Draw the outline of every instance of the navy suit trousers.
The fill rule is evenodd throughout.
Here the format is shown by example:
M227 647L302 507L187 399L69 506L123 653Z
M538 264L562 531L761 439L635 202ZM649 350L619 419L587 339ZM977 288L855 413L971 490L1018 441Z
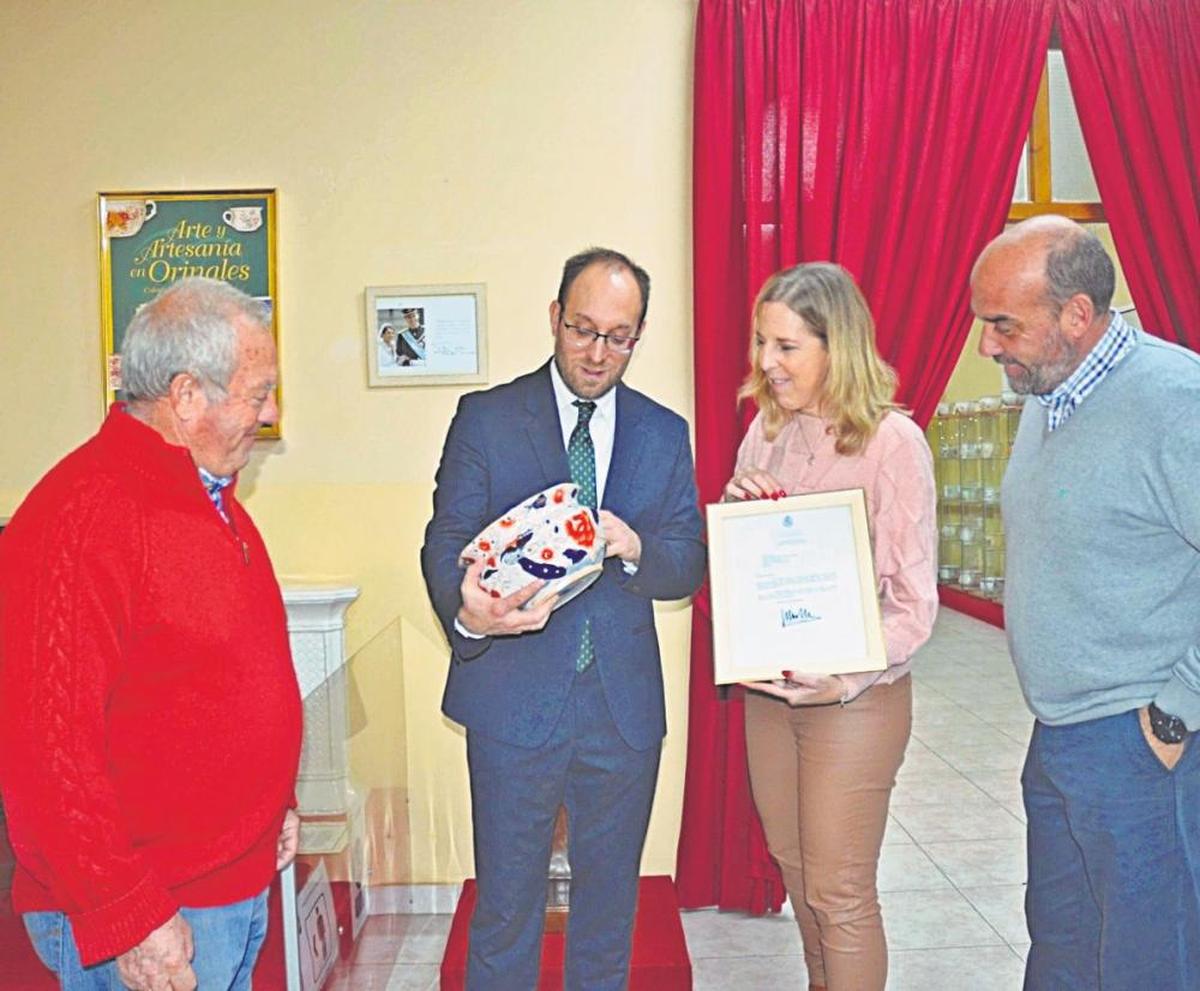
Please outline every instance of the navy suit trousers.
M470 927L467 991L530 991L537 986L554 819L560 804L566 804L572 877L565 974L566 991L617 991L627 986L639 867L661 755L661 743L636 751L623 740L611 716L595 664L576 676L559 722L545 744L535 748L515 746L468 731L467 740L473 810L478 900Z

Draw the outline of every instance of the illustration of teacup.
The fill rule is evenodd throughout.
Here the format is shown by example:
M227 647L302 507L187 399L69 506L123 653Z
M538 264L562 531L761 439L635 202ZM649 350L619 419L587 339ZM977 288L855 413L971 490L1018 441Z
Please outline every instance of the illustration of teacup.
M238 231L248 233L256 230L262 226L262 206L237 206L225 210L222 215L224 222Z
M485 561L479 584L495 598L508 596L537 579L546 583L523 608L529 608L552 594L559 595L556 609L590 586L602 573L605 550L605 540L594 510L578 502L578 487L571 482L562 482L535 494L514 507L487 527L461 551L460 562L465 565L479 559Z
M107 202L105 208L105 229L108 237L128 237L136 234L145 222L155 216L157 208L153 200L117 200Z

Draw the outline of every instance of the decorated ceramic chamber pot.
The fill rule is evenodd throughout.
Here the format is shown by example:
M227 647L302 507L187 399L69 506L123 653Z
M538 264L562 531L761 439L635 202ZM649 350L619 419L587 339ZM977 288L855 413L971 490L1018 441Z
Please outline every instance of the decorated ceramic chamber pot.
M523 501L489 525L461 551L460 560L465 566L480 558L485 562L479 583L495 598L508 596L537 579L547 582L527 604L527 608L556 593L560 596L556 609L591 585L601 575L605 550L605 542L596 514L578 501L578 488L574 483L564 482L548 488Z

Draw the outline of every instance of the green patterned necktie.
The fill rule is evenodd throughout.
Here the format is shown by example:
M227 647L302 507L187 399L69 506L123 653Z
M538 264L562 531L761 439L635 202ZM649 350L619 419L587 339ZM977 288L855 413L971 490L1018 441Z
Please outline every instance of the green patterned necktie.
M598 510L594 445L590 434L589 422L597 406L593 401L575 400L572 404L578 408L578 419L569 440L567 451L572 481L578 486L579 501L594 511ZM582 672L590 666L594 658L590 627L590 620L585 620L576 661L576 670Z

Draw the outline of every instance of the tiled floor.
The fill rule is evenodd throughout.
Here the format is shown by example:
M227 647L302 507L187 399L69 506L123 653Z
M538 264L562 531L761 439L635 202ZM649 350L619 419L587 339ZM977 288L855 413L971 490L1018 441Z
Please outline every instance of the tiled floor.
M879 887L890 948L889 991L1013 991L1020 988L1027 942L1022 909L1025 871L1023 821L1018 775L1032 722L1016 684L1001 630L943 609L933 638L916 661L914 732L895 792L880 868ZM683 920L693 964L696 991L747 991L806 988L798 935L791 916L755 918L712 911L685 912ZM371 919L350 965L342 965L334 989L437 989L437 968L449 926L449 916L391 916Z

